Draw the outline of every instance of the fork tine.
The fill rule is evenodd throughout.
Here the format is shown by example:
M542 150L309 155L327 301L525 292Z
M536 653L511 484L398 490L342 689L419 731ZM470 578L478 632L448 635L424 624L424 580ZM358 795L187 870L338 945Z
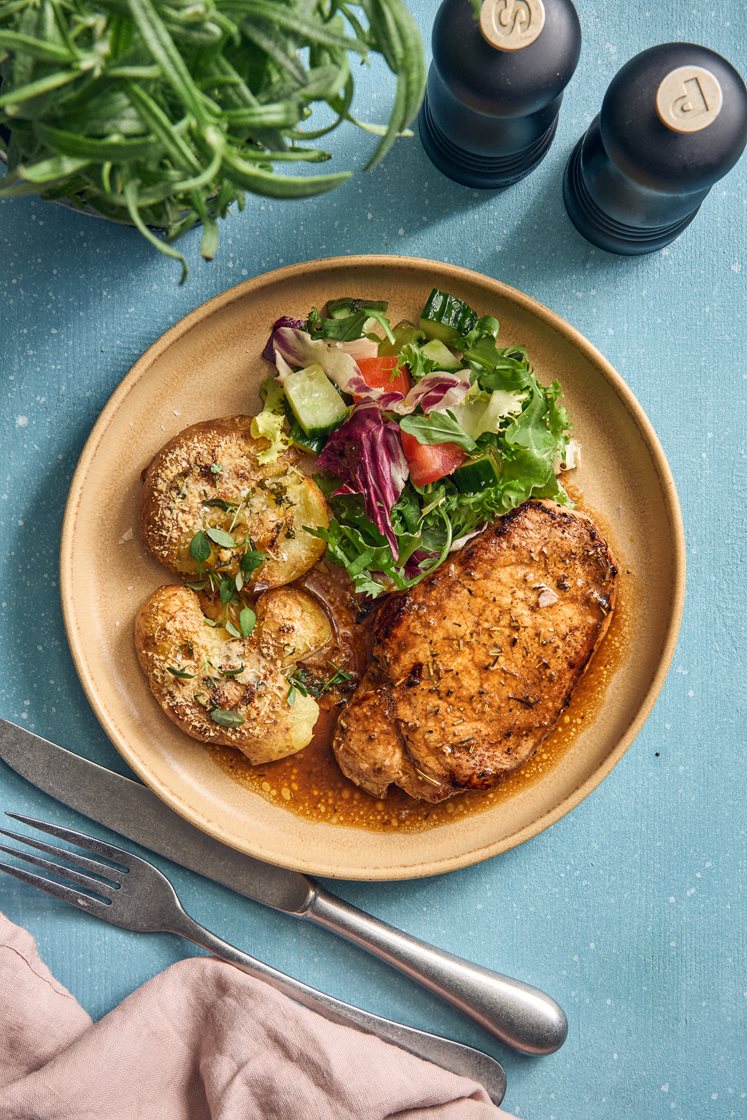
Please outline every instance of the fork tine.
M116 885L103 882L83 873L21 850L0 845L0 851L18 858L37 867L50 872L81 887L94 891L107 899L111 892L117 889Z
M38 830L52 835L95 853L120 864L125 870L129 870L131 864L138 859L125 850L106 843L96 838L74 830L51 824L37 819L14 813L6 812L6 816L18 821Z
M0 828L0 835L8 837L35 849L58 857L116 882L120 882L127 872L116 867L96 861L74 851L49 844L31 837Z
M101 911L105 911L109 908L105 902L73 889L21 868L16 867L0 862L0 870L63 901L72 906L79 909L92 912L98 916L103 917Z

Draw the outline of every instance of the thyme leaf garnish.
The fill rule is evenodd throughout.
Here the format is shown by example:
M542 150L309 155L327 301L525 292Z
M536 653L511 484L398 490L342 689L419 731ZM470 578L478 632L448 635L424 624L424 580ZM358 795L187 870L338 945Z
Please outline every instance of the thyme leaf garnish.
M239 563L240 569L244 579L248 579L254 572L264 564L266 558L265 554L253 548L244 552L241 557Z
M239 614L239 625L242 637L247 638L252 634L256 623L256 613L249 607L244 607Z
M217 724L226 728L237 728L242 726L245 722L244 717L236 711L217 708L210 712L210 718Z
M222 548L236 548L236 541L232 534L225 531L219 528L211 527L206 530L207 536L216 544Z
M189 555L201 568L210 557L212 549L207 534L201 530L196 533L191 542L189 548Z

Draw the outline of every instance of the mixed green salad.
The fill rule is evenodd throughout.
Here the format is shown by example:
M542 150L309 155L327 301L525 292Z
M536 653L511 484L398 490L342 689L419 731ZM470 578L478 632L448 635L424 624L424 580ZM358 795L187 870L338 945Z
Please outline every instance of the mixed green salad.
M304 321L284 316L275 323L263 355L276 369L262 384L263 409L253 421L252 434L270 441L262 456L269 462L292 444L316 455L314 477L328 498L332 515L328 529L312 530L327 543L329 558L346 569L358 592L371 597L415 585L489 522L534 496L570 502L557 476L578 463L581 447L571 438L569 416L560 402L560 383L540 384L524 346L499 347L499 321L490 315L481 316L454 295L433 289L417 322L389 322L387 302L360 298L333 299L321 310L313 308Z

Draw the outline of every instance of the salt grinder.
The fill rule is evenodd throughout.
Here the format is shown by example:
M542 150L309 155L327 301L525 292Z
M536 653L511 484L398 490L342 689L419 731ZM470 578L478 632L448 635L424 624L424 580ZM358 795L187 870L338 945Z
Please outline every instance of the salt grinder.
M611 252L629 255L649 253L670 244L689 225L712 186L736 164L747 142L747 90L739 74L724 58L703 46L673 42L651 48L637 55L618 72L607 90L600 113L577 144L566 167L563 192L567 212L580 233L592 243Z
M575 70L579 58L581 39L579 20L571 0L483 0L478 20L472 0L444 0L436 16L432 35L433 61L429 72L426 96L419 120L420 136L426 152L435 166L450 178L469 187L492 189L508 187L533 171L545 156L554 138L562 95Z

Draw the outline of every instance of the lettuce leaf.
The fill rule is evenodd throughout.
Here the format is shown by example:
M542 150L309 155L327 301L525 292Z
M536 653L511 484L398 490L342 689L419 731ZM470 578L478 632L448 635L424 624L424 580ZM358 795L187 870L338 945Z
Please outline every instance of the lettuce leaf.
M284 406L284 395L281 388L275 379L270 377L265 379L260 388L260 395L264 404L264 409L253 418L250 427L250 433L253 438L261 438L269 441L269 446L257 454L259 463L264 464L276 461L280 454L287 450L292 441L286 423L286 416Z
M265 439L269 441L269 446L257 454L258 463L265 464L276 461L280 454L289 448L291 442L286 427L286 420L284 414L265 409L252 419L250 430L252 437Z
M402 430L414 436L420 444L434 445L453 442L468 452L478 452L478 446L474 439L464 431L452 413L447 410L431 411L428 416L420 414L405 415L399 423Z

